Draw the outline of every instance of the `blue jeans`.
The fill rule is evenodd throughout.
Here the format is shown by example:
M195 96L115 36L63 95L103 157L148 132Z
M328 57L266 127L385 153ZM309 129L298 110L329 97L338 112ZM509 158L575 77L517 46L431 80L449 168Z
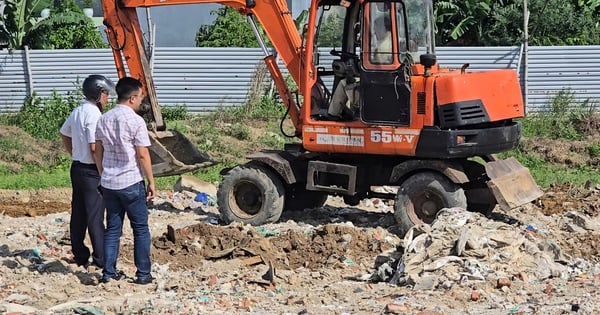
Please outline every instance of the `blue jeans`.
M150 255L151 237L148 224L148 210L146 202L146 193L143 181L120 190L113 190L102 187L103 196L106 208L106 213L107 227L104 236L104 260L103 279L113 278L117 277L117 272L116 265L119 252L120 241L125 213L126 213L132 227L134 238L134 262L137 269L136 276L140 279L146 279L151 276L151 266Z

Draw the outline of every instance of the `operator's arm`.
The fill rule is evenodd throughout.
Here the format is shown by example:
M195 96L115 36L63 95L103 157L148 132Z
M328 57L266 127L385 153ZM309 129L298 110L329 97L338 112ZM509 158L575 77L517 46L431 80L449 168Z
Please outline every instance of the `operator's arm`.
M61 132L61 138L63 146L70 156L72 156L72 138L64 135Z
M102 162L103 156L103 148L102 143L100 140L96 140L96 144L90 144L90 149L91 147L93 155L99 174L101 175L103 170ZM94 147L92 150L92 146Z
M152 166L149 152L148 147L142 146L136 146L136 156L141 167L144 175L148 179L147 192L147 199L152 200L155 196L156 193L155 188L155 184L152 170Z

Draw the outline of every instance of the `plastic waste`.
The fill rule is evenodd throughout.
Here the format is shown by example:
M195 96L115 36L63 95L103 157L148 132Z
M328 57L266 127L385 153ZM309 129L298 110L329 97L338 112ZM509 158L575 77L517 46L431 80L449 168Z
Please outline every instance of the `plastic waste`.
M537 229L532 224L528 224L530 225L527 225L526 230L528 231L537 232Z
M279 232L278 230L269 230L264 227L259 227L256 229L257 233L258 233L265 237L272 236L276 236L280 233Z
M207 205L208 203L208 196L207 194L203 192L199 192L194 199L194 201L202 203L202 204Z

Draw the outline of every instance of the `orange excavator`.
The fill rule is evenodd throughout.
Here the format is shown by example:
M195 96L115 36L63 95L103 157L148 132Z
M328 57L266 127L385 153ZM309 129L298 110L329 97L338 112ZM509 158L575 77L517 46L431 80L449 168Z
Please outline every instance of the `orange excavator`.
M468 71L468 64L459 69L444 69L437 62L434 49L434 21L432 0L371 1L367 0L312 0L305 23L299 31L284 0L102 0L105 23L119 77L126 76L125 61L131 76L141 80L150 108L150 127L153 138L153 164L158 175L178 174L211 164L209 157L199 152L181 135L166 130L157 99L136 9L155 6L212 3L232 7L247 17L265 54L264 60L294 128L293 134L287 136L299 139L280 150L265 150L249 155L247 163L222 170L223 178L216 195L221 218L227 223L235 221L256 225L277 221L284 210L299 210L323 206L329 195L342 196L345 203L353 207L366 197L394 200L394 212L401 231L405 232L415 224L431 223L441 208L457 207L488 213L498 204L507 210L530 202L543 195L528 170L513 158L502 160L492 155L516 148L522 133L518 119L524 116L524 107L517 74L514 70ZM290 90L273 53L261 36L258 21L297 86L297 91ZM331 54L326 63L322 55Z

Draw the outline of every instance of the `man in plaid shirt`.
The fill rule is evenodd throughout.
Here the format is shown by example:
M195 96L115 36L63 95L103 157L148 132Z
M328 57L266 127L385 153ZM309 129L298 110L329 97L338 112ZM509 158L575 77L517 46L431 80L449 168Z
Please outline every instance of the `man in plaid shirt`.
M96 131L96 147L97 161L101 161L99 168L101 175L100 183L105 203L107 226L104 237L104 267L101 281L105 283L114 280L121 280L125 275L117 270L116 265L119 252L119 241L122 234L123 219L126 213L130 221L134 237L134 260L137 270L134 282L138 284L147 284L152 282L150 254L151 237L148 225L148 214L147 201L155 197L155 185L148 147L151 145L146 125L142 117L137 114L143 101L142 85L140 81L130 77L124 77L117 82L116 89L118 100L118 104L99 119ZM149 183L146 188L144 182L144 175Z

